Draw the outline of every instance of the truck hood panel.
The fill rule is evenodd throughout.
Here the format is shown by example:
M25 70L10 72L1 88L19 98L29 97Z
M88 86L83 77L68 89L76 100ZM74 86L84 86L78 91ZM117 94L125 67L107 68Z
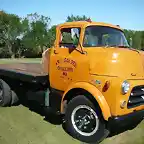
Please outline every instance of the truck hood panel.
M87 51L89 57L90 65L90 73L92 74L103 75L116 76L129 78L131 79L140 78L140 79L144 77L144 52L134 50L130 49L122 48L89 48Z

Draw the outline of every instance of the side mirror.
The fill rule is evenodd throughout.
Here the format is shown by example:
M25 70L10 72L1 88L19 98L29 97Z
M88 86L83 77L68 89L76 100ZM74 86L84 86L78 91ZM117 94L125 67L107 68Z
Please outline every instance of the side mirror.
M72 28L71 33L71 35L73 43L74 46L78 46L79 42L79 32L78 28Z
M73 44L74 46L78 46L79 42L79 39L75 36L73 39Z

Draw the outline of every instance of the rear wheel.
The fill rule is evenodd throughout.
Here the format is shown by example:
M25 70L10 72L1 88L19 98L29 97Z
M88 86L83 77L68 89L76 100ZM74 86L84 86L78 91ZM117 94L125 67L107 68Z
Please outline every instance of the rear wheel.
M85 96L81 95L79 96L77 96L71 100L68 104L64 119L65 122L64 123L66 129L69 134L75 138L83 142L91 143L95 142L99 142L103 140L104 138L108 136L109 132L105 129L105 123L101 114L101 112L98 106L94 106L94 104L88 99Z
M0 80L0 107L2 107L9 106L11 102L12 97L12 93L10 87L6 82L1 79Z

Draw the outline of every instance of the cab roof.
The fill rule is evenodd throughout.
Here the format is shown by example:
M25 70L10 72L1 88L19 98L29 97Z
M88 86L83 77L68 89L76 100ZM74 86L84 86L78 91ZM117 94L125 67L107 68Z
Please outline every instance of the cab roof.
M86 21L75 21L73 22L66 22L62 24L56 25L60 28L65 27L73 27L71 26L77 27L75 26L83 27L84 25L84 27L96 25L101 26L106 26L114 28L121 30L122 30L119 26L107 23L101 22Z

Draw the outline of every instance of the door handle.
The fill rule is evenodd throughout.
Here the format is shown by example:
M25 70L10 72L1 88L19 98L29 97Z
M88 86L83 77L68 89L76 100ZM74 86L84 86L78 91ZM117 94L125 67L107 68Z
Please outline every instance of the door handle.
M58 54L58 52L55 48L54 50L54 54Z

